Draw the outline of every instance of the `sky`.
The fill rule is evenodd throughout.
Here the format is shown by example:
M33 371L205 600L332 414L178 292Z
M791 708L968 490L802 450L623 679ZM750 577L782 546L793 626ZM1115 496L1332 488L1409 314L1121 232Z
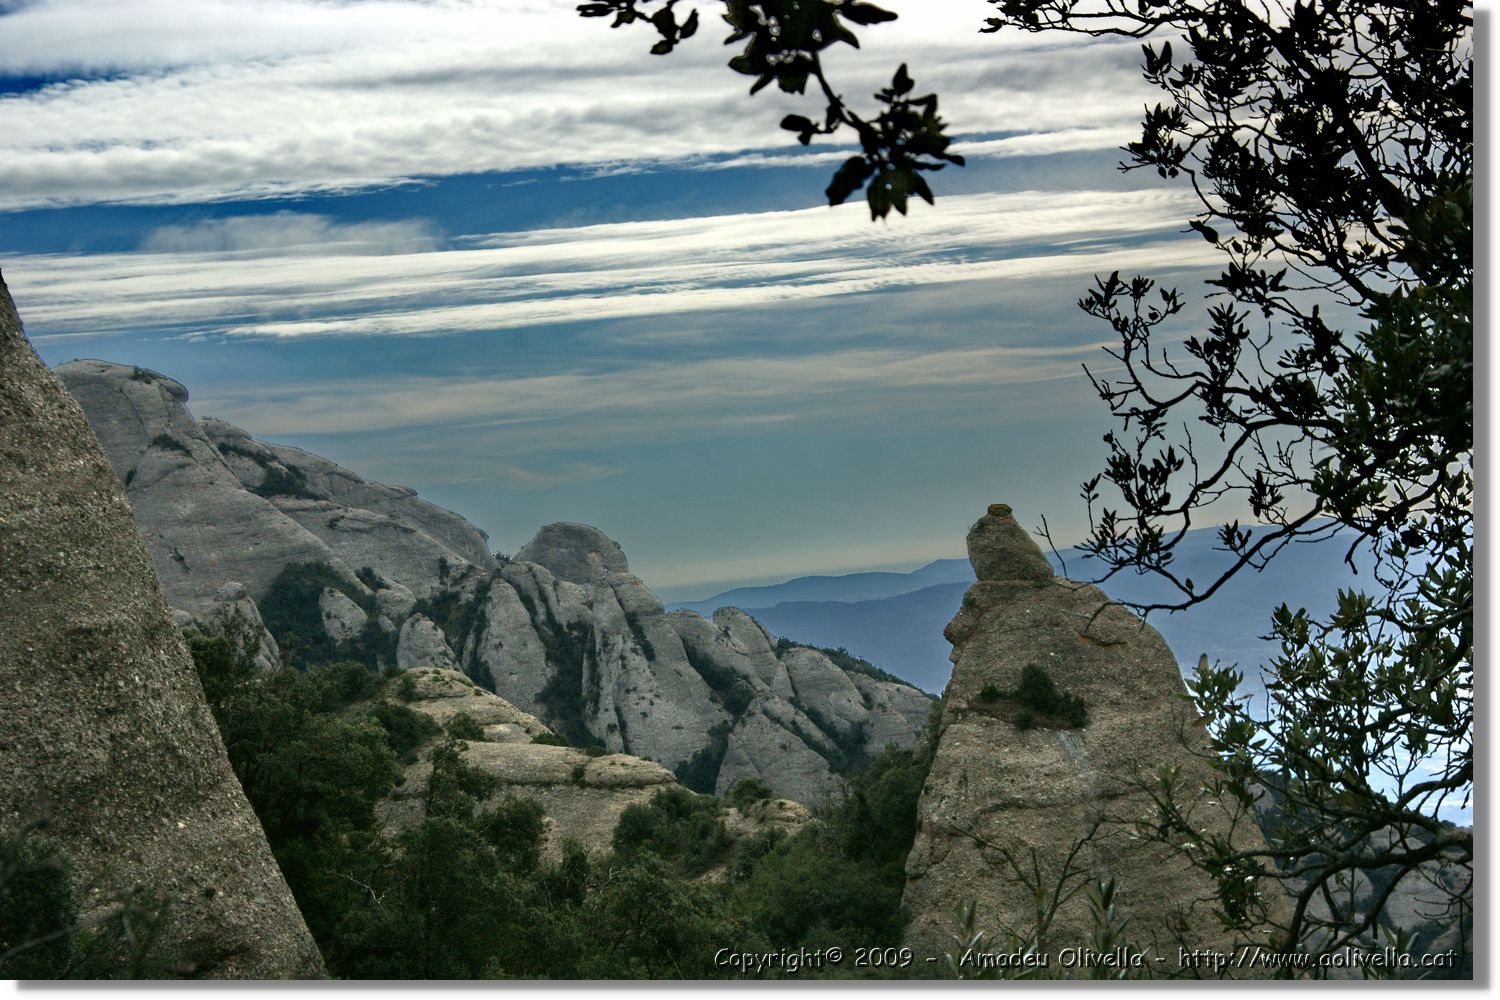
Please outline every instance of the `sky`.
M1107 370L1111 333L1075 305L1097 274L1142 272L1201 296L1212 249L1185 227L1193 206L1182 187L1116 167L1152 94L1138 76L1139 45L979 34L988 5L977 0L886 3L903 16L829 57L831 76L858 107L905 61L921 91L934 90L968 165L932 176L938 205L873 224L863 203L829 209L821 191L849 148L827 141L805 150L776 125L785 113L819 114L815 102L769 91L750 98L714 18L668 58L648 55L653 35L575 16L572 3L495 0L136 0L0 0L0 265L35 347L48 364L89 357L152 368L186 384L192 411L331 458L368 478L410 486L486 529L497 552L511 553L550 520L593 523L621 543L635 572L669 601L810 573L904 567L962 554L965 529L993 502L1009 502L1028 527L1046 519L1059 546L1077 541L1087 524L1077 485L1101 468L1110 421L1082 369Z

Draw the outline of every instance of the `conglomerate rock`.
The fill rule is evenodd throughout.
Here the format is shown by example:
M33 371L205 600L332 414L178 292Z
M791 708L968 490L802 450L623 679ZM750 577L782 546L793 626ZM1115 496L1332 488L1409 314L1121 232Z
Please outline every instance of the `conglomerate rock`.
M1186 697L1175 658L1156 631L1096 588L1039 572L1046 562L1004 505L994 505L969 533L970 556L979 576L945 633L953 644L954 672L948 688L936 754L919 803L919 830L907 863L906 904L913 914L908 940L931 954L941 954L954 928L954 912L962 903L977 902L977 922L995 948L1010 930L1024 936L1035 932L1039 891L1045 901L1057 885L1115 878L1120 913L1129 919L1127 940L1152 949L1146 974L1178 969L1184 948L1233 954L1239 944L1269 942L1265 925L1243 935L1227 932L1216 918L1217 886L1173 848L1134 837L1136 820L1153 812L1152 788L1163 766L1179 768L1178 797L1200 827L1227 835L1231 826L1223 808L1203 790L1212 777L1203 758L1207 739ZM1078 728L1029 708L1016 694L1027 667L1039 667L1062 694L1082 697L1088 723ZM1089 946L1092 928L1085 892L1077 892L1057 910L1043 938L1044 952ZM1241 823L1235 835L1242 848L1264 844L1253 823ZM1285 899L1272 882L1265 898L1272 914L1284 914Z
M8 294L0 282L0 659L0 824L12 831L40 819L70 853L84 911L96 911L136 889L146 889L167 905L162 942L199 976L244 978L310 978L324 975L322 960L233 773L180 634L164 601L120 482L78 405L30 349ZM138 477L170 477L188 461L207 468L214 458L186 434L167 443L132 442ZM167 410L178 389L151 379L138 382L141 398ZM203 606L213 606L217 586L203 593Z

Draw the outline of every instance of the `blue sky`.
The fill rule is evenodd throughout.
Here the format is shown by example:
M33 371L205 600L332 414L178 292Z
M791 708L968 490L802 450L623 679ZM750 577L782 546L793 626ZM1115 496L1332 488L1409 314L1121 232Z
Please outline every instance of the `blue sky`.
M1138 270L1197 289L1213 258L1183 223L1193 210L1183 190L1115 167L1150 94L1136 72L1138 45L979 35L985 3L892 3L902 20L863 32L864 49L839 53L831 67L846 95L869 94L904 60L922 88L936 89L970 166L936 175L939 205L875 226L861 204L830 210L820 194L844 150L826 146L804 151L775 126L785 112L818 110L784 94L747 97L712 24L668 59L647 56L650 36L576 18L569 3L204 0L200 3L0 0L0 266L44 360L93 357L154 368L187 384L194 412L321 453L371 478L410 485L487 529L497 550L511 553L548 520L588 521L622 542L636 572L671 600L700 596L733 584L874 567L906 567L961 553L965 529L991 502L1008 501L1031 526L1046 514L1060 545L1077 540L1085 524L1077 484L1097 469L1109 423L1080 366L1104 364L1109 333L1073 305L1095 273Z

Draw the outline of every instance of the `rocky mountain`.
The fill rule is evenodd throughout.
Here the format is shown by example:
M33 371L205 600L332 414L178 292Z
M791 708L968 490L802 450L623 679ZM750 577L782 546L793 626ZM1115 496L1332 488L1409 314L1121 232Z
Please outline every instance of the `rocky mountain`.
M35 827L67 851L80 915L90 921L105 917L128 898L149 899L165 907L158 943L170 952L178 974L259 979L319 977L324 964L230 765L187 651L162 598L124 495L79 407L31 350L4 285L0 283L0 559L0 698L5 720L0 737L0 831L10 838ZM11 947L27 942L7 926L0 936ZM0 885L17 872L8 853Z
M977 579L947 630L955 662L933 763L919 801L917 836L907 861L906 904L913 914L908 936L914 946L940 951L952 930L955 907L976 901L977 925L996 943L1009 931L1039 934L1044 953L1090 946L1093 927L1085 893L1072 891L1095 879L1117 880L1119 914L1129 921L1129 940L1164 958L1147 971L1157 975L1182 965L1180 947L1232 954L1240 944L1267 944L1267 929L1238 939L1212 918L1220 888L1173 849L1134 837L1136 820L1155 811L1150 792L1162 766L1178 767L1178 798L1194 824L1245 849L1265 844L1253 823L1232 824L1228 806L1209 797L1205 734L1186 700L1175 660L1160 635L1095 587L1056 577L1048 560L1003 504L994 506L969 532L968 547ZM1267 902L1284 919L1285 900L1277 893ZM1060 890L1061 906L1048 913L1054 890Z
M726 791L741 778L758 777L780 795L810 804L838 791L842 774L889 742L911 746L931 707L931 698L910 686L832 659L815 649L779 642L749 615L724 607L709 619L687 610L667 613L654 593L633 574L620 547L596 528L575 524L548 524L510 560L491 555L484 533L457 515L423 501L408 489L381 485L299 449L258 441L236 426L190 414L186 387L155 372L97 361L74 361L55 371L82 406L130 500L165 596L181 622L213 630L235 614L261 630L260 657L267 664L285 653L303 664L350 657L370 664L455 669L575 742L657 761L695 791Z

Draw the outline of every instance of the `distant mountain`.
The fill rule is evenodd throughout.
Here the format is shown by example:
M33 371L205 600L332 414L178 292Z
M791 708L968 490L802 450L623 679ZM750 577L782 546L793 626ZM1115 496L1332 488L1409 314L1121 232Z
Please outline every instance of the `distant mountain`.
M908 573L884 572L865 572L836 576L808 576L773 585L736 588L700 601L670 604L670 609L687 609L706 615L721 607L770 607L789 602L849 602L878 601L937 585L973 582L974 576L967 559L941 559Z
M737 605L781 637L818 646L841 647L926 690L940 693L951 671L943 628L956 612L973 574L966 560L940 560L910 574L872 573L802 578L779 585L733 590L701 602L677 605L707 614L743 595L768 597L768 603ZM1248 690L1258 692L1257 669L1276 651L1263 637L1268 631L1270 611L1281 602L1322 615L1333 608L1338 589L1370 585L1369 558L1357 560L1364 573L1358 575L1344 560L1349 543L1338 539L1289 545L1263 573L1242 573L1206 603L1179 614L1154 613L1150 620L1171 646L1185 672L1190 672L1201 655L1238 666L1249 678ZM1177 571L1203 584L1215 578L1226 561L1213 528L1191 531L1177 549ZM1140 602L1170 598L1171 588L1155 578L1124 572L1100 584L1117 601ZM1073 548L1049 557L1058 573L1089 582L1101 575L1099 564ZM877 598L852 596L872 590L881 593Z

